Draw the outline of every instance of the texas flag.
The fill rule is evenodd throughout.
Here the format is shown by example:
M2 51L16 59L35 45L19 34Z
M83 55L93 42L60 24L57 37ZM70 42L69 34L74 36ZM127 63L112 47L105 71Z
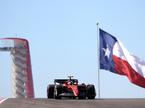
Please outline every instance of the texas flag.
M131 55L128 51L119 40L110 34L101 29L99 29L100 46L99 51L100 49L100 69L104 69L112 72L118 74L127 76L130 81L135 84L141 87L145 88L145 61L142 60L135 56Z

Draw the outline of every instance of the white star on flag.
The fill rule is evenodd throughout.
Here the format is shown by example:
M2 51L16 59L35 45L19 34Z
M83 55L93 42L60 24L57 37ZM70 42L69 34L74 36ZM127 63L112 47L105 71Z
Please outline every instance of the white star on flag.
M107 44L106 50L104 47L103 50L105 53L105 57L106 55L109 59L110 54L110 50L109 49Z

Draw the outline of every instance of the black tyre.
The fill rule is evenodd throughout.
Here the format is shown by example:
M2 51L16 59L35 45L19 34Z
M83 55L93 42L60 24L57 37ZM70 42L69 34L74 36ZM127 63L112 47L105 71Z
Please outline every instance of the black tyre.
M55 89L55 93L54 96L55 94L54 98L57 99L61 99L60 93L61 95L62 91L62 86L58 85L57 85Z
M55 96L55 99L61 99L61 97L59 96Z
M86 96L78 96L78 99L86 99Z
M94 85L87 85L87 95L88 99L95 99L96 94L95 87Z
M78 85L79 96L78 94L78 99L86 99L87 94L86 93L86 86L84 86L80 85L79 87Z
M95 96L88 96L88 99L95 99Z
M48 85L47 92L47 98L51 98L50 99L54 98L54 85Z

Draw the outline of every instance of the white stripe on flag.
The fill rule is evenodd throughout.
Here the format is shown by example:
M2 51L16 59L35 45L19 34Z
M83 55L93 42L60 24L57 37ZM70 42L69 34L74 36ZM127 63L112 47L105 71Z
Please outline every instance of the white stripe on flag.
M115 43L113 50L113 55L114 55L121 58L122 59L128 62L134 70L138 73L143 77L145 78L145 61L142 60L137 57L130 54L129 52L123 45L120 41L119 41Z

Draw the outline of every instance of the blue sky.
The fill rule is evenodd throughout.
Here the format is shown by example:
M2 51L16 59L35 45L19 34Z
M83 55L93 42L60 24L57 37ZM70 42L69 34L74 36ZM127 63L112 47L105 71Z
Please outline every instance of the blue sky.
M0 0L0 38L7 37L14 37L25 38L29 40L32 66L34 83L35 93L35 97L39 97L46 98L46 89L48 84L53 83L54 78L65 78L69 75L72 75L78 78L79 82L91 83L95 84L97 90L97 31L96 22L99 22L101 28L119 38L127 49L132 53L141 58L145 60L144 40L145 38L145 1L143 0ZM137 86L129 82L127 78L112 73L107 71L102 70L100 71L101 87L101 98L145 98L145 89ZM9 52L0 52L0 71L1 75L0 82L0 97L11 97L11 58Z

